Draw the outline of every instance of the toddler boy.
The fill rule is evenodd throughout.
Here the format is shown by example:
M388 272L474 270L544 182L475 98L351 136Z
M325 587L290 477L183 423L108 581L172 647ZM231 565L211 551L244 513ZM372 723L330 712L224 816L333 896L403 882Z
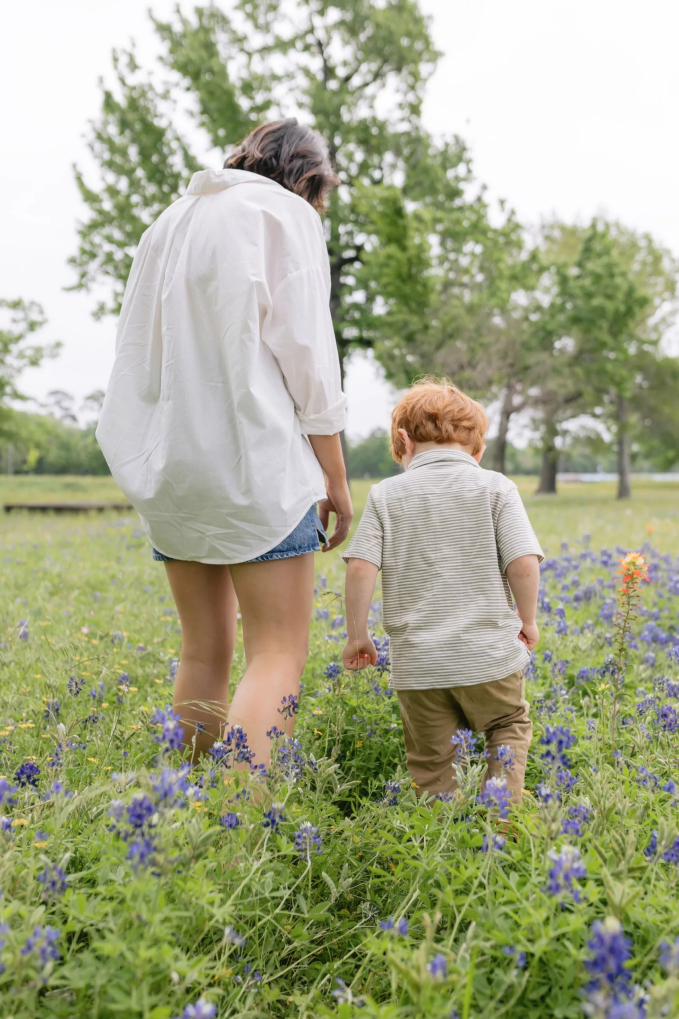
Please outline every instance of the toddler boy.
M524 694L524 669L539 638L536 616L541 550L514 483L499 473L480 469L488 420L482 407L447 381L424 380L407 391L392 413L391 451L406 471L372 487L360 524L347 549L346 610L348 639L342 655L346 669L360 669L377 662L376 650L366 626L378 570L382 570L384 628L389 635L392 670L390 685L398 694L409 770L420 789L434 795L455 789L453 768L458 750L450 741L458 729L472 729L486 736L487 777L505 775L514 802L520 803L532 727Z

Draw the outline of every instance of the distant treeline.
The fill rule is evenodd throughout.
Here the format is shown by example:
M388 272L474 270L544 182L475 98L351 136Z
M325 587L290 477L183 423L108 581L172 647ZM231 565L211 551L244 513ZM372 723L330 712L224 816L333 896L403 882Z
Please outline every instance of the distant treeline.
M3 410L0 434L0 472L7 474L36 474L105 475L109 473L108 467L95 438L95 425L80 427L76 424L62 421L50 415Z
M392 459L388 434L383 430L377 429L364 439L348 442L348 467L351 478L384 478L398 473L402 468ZM559 452L558 471L577 473L615 472L617 461L615 449L612 444L577 438L572 445ZM519 448L507 442L505 455L507 475L540 475L542 459L542 448L537 444ZM638 450L633 450L632 463L635 470L663 471L669 468L666 460L661 454L655 459ZM497 439L490 439L482 462L483 466L490 468L494 465L494 446Z

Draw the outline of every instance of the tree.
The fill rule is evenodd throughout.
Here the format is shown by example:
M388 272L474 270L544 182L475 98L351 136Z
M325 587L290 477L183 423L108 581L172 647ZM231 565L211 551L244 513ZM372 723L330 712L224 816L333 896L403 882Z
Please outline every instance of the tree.
M588 232L574 266L568 272L562 271L562 298L569 325L575 337L577 352L576 362L583 389L591 394L600 416L612 424L616 437L619 482L618 499L631 496L630 473L630 402L641 381L640 366L657 356L660 342L674 312L673 301L676 289L676 265L665 250L658 247L648 235L639 236L617 227L595 221Z
M17 298L12 300L0 299L0 432L6 423L9 404L13 401L28 399L17 387L19 377L26 368L38 366L45 357L55 357L62 344L56 343L43 345L31 342L33 335L45 325L46 321L42 307L38 303Z
M341 185L331 200L326 226L331 264L331 308L342 367L350 348L374 343L365 314L365 278L359 283L357 270L368 257L370 224L366 204L366 189L384 188L385 202L393 195L405 207L405 187L423 194L434 175L463 204L463 182L470 176L463 146L457 141L437 147L422 129L420 114L424 87L438 56L432 45L427 22L415 0L306 0L282 4L274 0L237 0L229 14L215 5L196 8L193 15L153 21L164 46L164 65L171 74L171 87L160 88L139 66L133 52L115 54L116 88L104 90L102 115L92 126L88 144L101 171L99 183L90 186L78 170L77 181L90 216L80 227L80 250L71 261L78 271L77 288L90 289L101 280L110 284L110 300L99 303L96 313L117 312L134 251L142 232L183 189L198 164L193 148L177 128L180 107L207 144L223 150L264 119L296 114L323 134ZM457 230L460 249L471 234L459 219ZM412 302L412 294L400 293L403 303ZM433 205L440 195L432 194L428 204Z

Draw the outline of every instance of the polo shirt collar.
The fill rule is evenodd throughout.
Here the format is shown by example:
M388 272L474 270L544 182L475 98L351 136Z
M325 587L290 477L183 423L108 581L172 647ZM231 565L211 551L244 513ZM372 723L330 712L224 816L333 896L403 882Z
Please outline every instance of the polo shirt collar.
M408 470L438 462L462 462L480 468L480 464L470 455L460 450L442 448L439 450L429 450L416 455L409 465Z

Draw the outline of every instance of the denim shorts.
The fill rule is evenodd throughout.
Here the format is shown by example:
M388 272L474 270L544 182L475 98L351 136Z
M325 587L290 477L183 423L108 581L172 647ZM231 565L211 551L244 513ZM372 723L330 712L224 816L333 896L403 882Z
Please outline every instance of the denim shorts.
M257 562L288 558L319 551L321 543L327 547L328 543L328 537L320 522L315 504L313 505L306 514L302 520L284 540L268 552L247 562ZM164 555L152 547L152 556L154 560L166 562L175 560Z

